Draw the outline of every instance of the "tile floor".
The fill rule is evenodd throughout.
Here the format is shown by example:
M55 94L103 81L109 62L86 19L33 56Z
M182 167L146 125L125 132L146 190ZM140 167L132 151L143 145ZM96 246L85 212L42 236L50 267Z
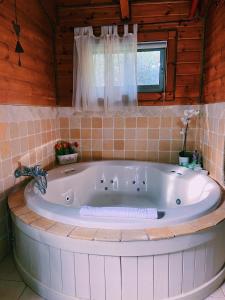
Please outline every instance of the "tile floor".
M45 300L39 296L35 293L28 287L26 285L17 271L14 264L13 260L12 255L8 255L0 264L0 300ZM225 300L225 282L221 287L206 299L204 300Z

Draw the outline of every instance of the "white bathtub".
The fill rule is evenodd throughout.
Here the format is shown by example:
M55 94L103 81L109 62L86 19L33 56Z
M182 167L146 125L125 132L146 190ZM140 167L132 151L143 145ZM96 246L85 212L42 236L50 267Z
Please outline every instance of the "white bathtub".
M27 187L25 191L25 197L28 207L40 215L53 220L74 225L99 228L124 229L137 229L149 227L157 227L184 222L198 217L207 213L218 205L221 195L220 187L213 180L208 177L179 166L166 164L128 161L103 161L101 162L81 163L57 168L49 172L48 177L48 185L47 192L44 196L39 193L32 182ZM79 213L80 207L84 205L97 206L154 207L158 209L159 213L159 219L154 220L148 219L140 219L92 217L81 217Z

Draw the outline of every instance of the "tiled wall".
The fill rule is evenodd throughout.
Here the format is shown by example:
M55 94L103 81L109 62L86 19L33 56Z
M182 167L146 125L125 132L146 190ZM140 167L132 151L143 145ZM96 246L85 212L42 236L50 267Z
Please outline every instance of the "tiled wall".
M59 121L57 117L57 109L48 107L37 107L1 105L0 108L0 260L7 248L7 236L6 232L7 224L7 215L5 207L5 198L4 193L15 184L13 173L16 168L19 161L25 165L33 165L39 163L44 166L51 166L54 162L55 158L53 145L54 146L56 140L60 139Z
M182 137L179 132L182 126L180 119L184 110L191 106L142 107L131 112L95 114L85 113L75 113L73 108L32 107L22 106L0 106L0 195L15 184L13 173L19 161L26 165L32 165L39 162L44 166L52 165L55 159L54 150L54 145L57 140L62 139L80 142L80 159L85 160L110 159L132 159L178 163L178 154L182 146ZM191 122L188 138L188 150L200 149L200 142L206 159L205 163L216 179L221 177L222 167L221 158L223 154L223 144L221 144L222 128L222 104L218 104L218 108L213 110L211 105L204 106L202 115ZM7 248L7 219L4 200L0 200L0 260ZM216 147L211 146L211 142L216 143ZM220 127L221 133L216 132ZM216 168L216 163L221 167ZM199 127L204 126L204 130ZM200 137L200 132L204 138Z
M39 162L45 166L51 164L54 160L53 146L56 140L59 139L59 123L57 117L57 112L56 108L42 107L12 106L9 106L0 106L0 193L11 187L14 183L13 172L17 166L19 161L23 164L28 165L32 165Z
M181 149L182 145L182 138L180 131L182 126L180 118L183 114L184 109L190 108L190 106L166 106L164 107L138 107L135 111L112 114L107 113L103 114L84 114L74 113L73 109L69 108L61 108L59 112L61 137L63 139L69 139L71 141L78 141L80 144L80 156L82 160L111 159L131 159L178 163L178 153ZM192 150L199 149L199 131L200 122L198 117L191 122L188 138L188 150ZM200 108L196 105L195 108Z
M203 154L204 163L204 167L209 171L210 175L220 183L224 186L224 145L225 123L225 102L221 103L209 104L203 106L202 110L201 127L201 141L200 141Z

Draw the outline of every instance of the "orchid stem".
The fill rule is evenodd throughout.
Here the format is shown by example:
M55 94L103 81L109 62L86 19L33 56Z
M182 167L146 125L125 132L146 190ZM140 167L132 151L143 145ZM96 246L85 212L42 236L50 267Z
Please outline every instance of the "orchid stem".
M188 120L185 128L184 140L183 143L183 152L186 152L186 146L187 138L188 124L189 123Z

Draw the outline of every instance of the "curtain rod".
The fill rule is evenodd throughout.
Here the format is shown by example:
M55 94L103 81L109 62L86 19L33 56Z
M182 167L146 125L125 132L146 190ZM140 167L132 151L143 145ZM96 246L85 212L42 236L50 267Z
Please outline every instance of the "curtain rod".
M118 24L114 23L107 24L95 25L88 24L82 25L73 25L75 26L70 25L67 27L71 27L72 30L75 27L86 27L91 26L95 29L96 29L102 26L108 26L113 25L122 26L126 25L131 26L135 24L136 24L140 27L139 28L146 25L153 25L170 24L177 24L179 25L183 23L189 23L194 22L197 20L195 19L181 19L183 20L175 21L167 21L153 22L141 23L143 22L130 23L129 21L128 25L126 22L125 24L123 23Z

